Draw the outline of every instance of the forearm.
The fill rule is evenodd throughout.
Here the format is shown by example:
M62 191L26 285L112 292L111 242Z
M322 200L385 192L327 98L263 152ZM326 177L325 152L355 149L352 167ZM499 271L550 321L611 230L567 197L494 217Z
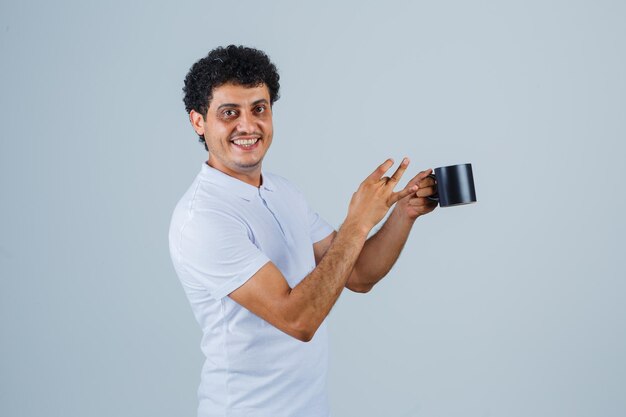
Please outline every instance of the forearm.
M397 260L407 240L415 220L401 215L395 208L379 231L369 238L366 242L355 264L353 272L349 278L348 287L353 290L359 292L367 292L389 272Z
M408 164L406 157L391 177L382 176L393 166L393 161L388 159L363 181L351 198L346 220L337 233L333 234L329 244L324 246L322 252L318 241L313 248L318 266L292 289L274 263L269 262L244 284L229 295L233 300L286 333L302 341L307 341L311 339L337 300L341 292L345 287L364 246L368 234L374 225L378 224L394 204L417 190L417 186L409 186L397 193L392 190L400 179Z
M312 336L328 314L344 288L365 243L368 231L353 223L344 223L339 230L333 242L317 267L296 286L291 291L287 300L295 321L295 325L303 334Z

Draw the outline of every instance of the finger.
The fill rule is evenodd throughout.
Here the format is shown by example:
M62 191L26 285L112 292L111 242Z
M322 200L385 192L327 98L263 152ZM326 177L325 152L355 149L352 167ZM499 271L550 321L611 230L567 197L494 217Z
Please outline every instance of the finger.
M410 160L406 157L405 157L395 172L391 177L389 182L393 182L393 185L397 184L410 163Z
M426 200L427 201L422 207L422 209L424 213L425 214L432 211L438 206L438 201Z
M422 206L425 204L425 200L427 199L421 198L411 198L408 202L409 205L412 206Z
M392 193L389 199L389 205L393 204L399 200L412 194L415 194L418 189L419 188L415 185L411 186L407 185L403 190L396 192Z
M418 184L423 180L427 178L433 172L432 169L428 169L418 173L418 174L409 181L410 184Z
M365 181L368 182L378 182L383 175L390 169L393 164L393 159L389 158L382 164L371 174L367 177Z
M436 187L428 187L422 188L420 187L416 193L417 197L422 197L420 198L428 197L434 195L437 191Z
M434 206L438 205L438 201L436 200L432 200L428 198L424 198L420 197L418 198L411 198L407 203L411 206L419 207L430 206Z
M436 185L436 179L431 176L427 176L427 177L421 180L420 180L418 184L419 188L424 188L434 186Z
M398 197L396 201L404 198L407 196L414 194L415 196L419 189L418 185L408 183L404 188L404 189L398 192L392 194L392 195L395 199L397 194Z

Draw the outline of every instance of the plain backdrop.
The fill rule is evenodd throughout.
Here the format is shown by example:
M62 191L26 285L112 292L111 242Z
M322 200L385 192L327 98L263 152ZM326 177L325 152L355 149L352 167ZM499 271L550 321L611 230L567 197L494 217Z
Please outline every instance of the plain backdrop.
M331 343L330 392L334 417L544 417L623 416L626 411L625 195L626 161L626 3L619 1L486 1L269 2L3 1L0 5L0 415L8 417L194 416L201 364L200 332L168 257L167 234L171 212L207 157L188 122L181 95L182 81L191 64L218 45L243 44L265 50L280 69L282 98L274 106L275 138L263 167L286 177L303 189L312 206L337 228L343 221L351 193L384 158L412 158L405 180L424 168L472 162L479 201L476 205L442 209L418 220L401 258L388 277L366 296L344 292L330 315Z

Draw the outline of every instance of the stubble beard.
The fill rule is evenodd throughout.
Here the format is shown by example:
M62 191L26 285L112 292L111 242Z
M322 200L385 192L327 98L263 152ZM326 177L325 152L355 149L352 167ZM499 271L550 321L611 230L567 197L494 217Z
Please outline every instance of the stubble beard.
M234 166L235 165L239 168L249 171L253 170L255 168L260 167L262 163L262 159L261 159L255 163L251 163L247 164L234 162Z

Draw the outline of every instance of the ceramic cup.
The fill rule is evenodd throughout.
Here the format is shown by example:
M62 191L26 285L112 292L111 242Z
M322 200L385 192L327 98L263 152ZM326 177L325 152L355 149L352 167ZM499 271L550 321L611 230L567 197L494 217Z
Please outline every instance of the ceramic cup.
M428 198L432 200L438 201L441 207L448 207L473 203L477 201L471 164L467 163L436 168L430 176L435 179L437 187L437 194Z

